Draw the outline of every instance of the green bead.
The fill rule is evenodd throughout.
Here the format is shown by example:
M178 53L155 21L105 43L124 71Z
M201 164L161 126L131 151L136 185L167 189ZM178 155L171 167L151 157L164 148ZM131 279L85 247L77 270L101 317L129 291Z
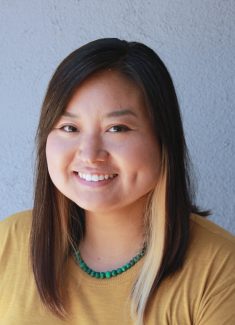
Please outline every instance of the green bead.
M100 278L100 272L95 272L95 278Z
M79 263L81 267L82 267L86 264L82 261L79 262L81 263Z
M123 273L123 270L120 268L117 269L117 274L119 274Z
M126 266L125 265L121 267L122 271L125 272L126 270Z
M105 271L105 276L106 278L110 278L111 276L111 272L107 271L106 273Z
M117 271L115 270L114 269L111 273L112 276L117 276Z
M100 272L100 278L103 279L105 278L105 273L104 272Z

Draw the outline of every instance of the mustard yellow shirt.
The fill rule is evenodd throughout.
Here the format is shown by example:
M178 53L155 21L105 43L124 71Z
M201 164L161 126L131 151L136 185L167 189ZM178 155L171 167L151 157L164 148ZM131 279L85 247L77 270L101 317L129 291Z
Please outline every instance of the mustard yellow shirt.
M31 223L31 211L17 214L0 222L0 325L7 325L103 325L126 325L133 324L129 315L129 305L128 298L136 273L141 266L142 260L126 272L114 278L104 280L92 278L81 270L75 263L72 257L69 261L68 271L69 281L68 289L71 303L69 316L67 320L63 321L57 318L42 305L35 285L29 259L28 248L29 235ZM186 260L182 269L174 275L167 278L156 293L148 312L146 321L146 325L235 325L235 242L234 237L213 223L198 216L193 215L191 219L191 239Z

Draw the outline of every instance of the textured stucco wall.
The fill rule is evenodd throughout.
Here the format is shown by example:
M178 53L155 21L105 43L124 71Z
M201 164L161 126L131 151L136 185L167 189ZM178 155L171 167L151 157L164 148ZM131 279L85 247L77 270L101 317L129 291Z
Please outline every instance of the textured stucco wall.
M196 175L198 179L198 203L205 208L211 208L214 212L212 219L226 228L235 233L235 202L234 198L235 188L234 162L235 158L234 92L235 88L234 72L235 60L235 4L234 0L118 0L69 0L63 1L49 0L33 1L0 0L0 107L1 111L0 128L0 182L1 186L0 205L0 219L14 212L32 207L32 195L34 144L34 137L41 104L49 78L57 65L67 54L84 43L100 37L118 37L130 40L143 41L157 51L168 67L174 79L181 106L188 144L194 163Z

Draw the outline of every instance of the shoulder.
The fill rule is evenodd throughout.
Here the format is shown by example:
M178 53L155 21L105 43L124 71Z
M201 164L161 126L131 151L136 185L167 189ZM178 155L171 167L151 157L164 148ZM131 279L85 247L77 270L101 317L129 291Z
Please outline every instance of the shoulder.
M235 298L235 237L227 231L222 228L211 221L197 215L192 215L190 219L190 242L184 266L183 276L183 280L190 292L191 302L194 302L193 312L195 319L195 324L231 324L235 318L234 308Z
M0 236L2 243L1 247L3 247L5 242L6 245L6 241L13 239L19 240L29 236L30 231L31 227L32 214L31 210L27 210L29 211L25 211L17 213L8 217L7 218L0 221ZM18 241L18 246L20 242L21 241Z
M228 273L231 272L235 273L235 236L211 221L197 215L192 215L190 219L190 238L189 247L186 260L188 262L194 266L199 262L200 266L205 266L204 270L205 269L209 268L211 272L213 268L215 270L227 270Z
M0 229L5 231L13 228L16 229L20 227L22 231L22 227L24 228L28 228L31 226L32 212L31 210L27 210L25 211L19 212L12 215L0 221Z
M198 324L202 325L227 324L235 324L235 314L234 310L235 298L235 241L234 236L211 221L197 215L190 215L190 237L189 244L185 259L181 269L165 279L160 286L153 304L154 308L159 311L159 323L162 319L166 319L165 323L176 324Z
M201 243L201 245L206 243L208 244L212 244L216 246L225 246L230 249L235 250L235 236L230 233L218 225L211 221L205 218L195 214L193 214L190 218L190 228L191 240L192 242L197 241L198 244ZM198 241L200 237L200 242L198 242Z

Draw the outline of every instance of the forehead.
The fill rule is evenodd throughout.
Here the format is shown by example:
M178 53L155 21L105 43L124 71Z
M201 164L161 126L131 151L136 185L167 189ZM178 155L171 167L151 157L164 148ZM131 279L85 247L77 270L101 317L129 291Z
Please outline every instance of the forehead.
M140 114L146 115L147 107L143 92L139 86L133 81L118 71L110 69L96 73L88 78L77 88L67 106L66 111L68 112L79 111L79 113L84 113L91 110L106 113L106 114L115 109L132 109Z

